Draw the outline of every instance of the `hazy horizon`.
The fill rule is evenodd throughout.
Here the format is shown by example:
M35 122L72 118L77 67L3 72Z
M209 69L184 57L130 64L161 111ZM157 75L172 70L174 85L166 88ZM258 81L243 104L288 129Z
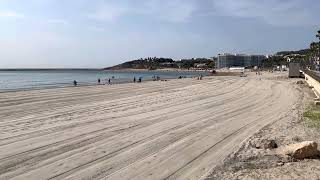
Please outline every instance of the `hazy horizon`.
M226 53L272 54L278 51L289 50L297 50L307 48L310 43L315 40L315 32L320 29L317 19L320 15L318 9L320 3L312 0L271 0L267 1L253 0L205 0L201 1L195 0L141 0L133 1L125 0L121 1L111 0L30 0L26 1L10 0L0 0L0 69L19 68L102 68L118 64L130 60L147 57L167 57L175 59L198 57L210 57L215 56L219 53Z

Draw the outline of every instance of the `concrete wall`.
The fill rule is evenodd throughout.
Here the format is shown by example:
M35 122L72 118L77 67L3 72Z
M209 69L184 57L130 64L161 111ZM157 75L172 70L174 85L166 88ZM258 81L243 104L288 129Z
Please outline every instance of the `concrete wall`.
M316 80L309 75L305 73L304 72L305 79L308 84L308 85L313 87L315 92L317 96L318 98L320 94L320 85L319 81Z

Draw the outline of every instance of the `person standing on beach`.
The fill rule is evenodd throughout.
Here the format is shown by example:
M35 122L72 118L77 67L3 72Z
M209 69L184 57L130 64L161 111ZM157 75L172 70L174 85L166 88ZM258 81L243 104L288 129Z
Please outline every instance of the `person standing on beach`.
M134 76L133 82L136 83L136 77Z
M100 86L101 82L100 78L98 78L98 79L98 83Z
M109 78L108 80L108 84L111 85L111 79Z
M73 82L74 86L77 86L77 81L75 79Z

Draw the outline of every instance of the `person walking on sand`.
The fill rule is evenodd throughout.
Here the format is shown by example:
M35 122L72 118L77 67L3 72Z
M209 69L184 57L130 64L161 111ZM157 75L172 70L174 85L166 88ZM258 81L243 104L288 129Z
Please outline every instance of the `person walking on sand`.
M77 81L75 79L73 82L74 86L77 86Z
M101 82L101 79L99 77L98 79L98 83L100 86Z
M134 76L133 82L136 83L136 77Z
M111 85L111 79L109 78L108 80L108 84Z

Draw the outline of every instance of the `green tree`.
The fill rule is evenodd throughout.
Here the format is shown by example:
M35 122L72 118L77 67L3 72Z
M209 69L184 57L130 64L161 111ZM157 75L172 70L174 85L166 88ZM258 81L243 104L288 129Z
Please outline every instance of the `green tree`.
M310 45L310 52L308 56L308 60L306 60L309 67L311 67L311 69L315 69L319 64L320 50L320 30L318 31L317 32L316 36L319 40L319 42L312 42ZM316 70L319 70L319 66L318 69Z
M287 60L282 56L276 55L275 56L271 56L263 61L263 63L262 67L265 68L273 68L275 66L286 65L288 64Z
M316 36L319 40L319 41L316 46L317 51L318 55L318 59L320 55L320 31L319 29Z

